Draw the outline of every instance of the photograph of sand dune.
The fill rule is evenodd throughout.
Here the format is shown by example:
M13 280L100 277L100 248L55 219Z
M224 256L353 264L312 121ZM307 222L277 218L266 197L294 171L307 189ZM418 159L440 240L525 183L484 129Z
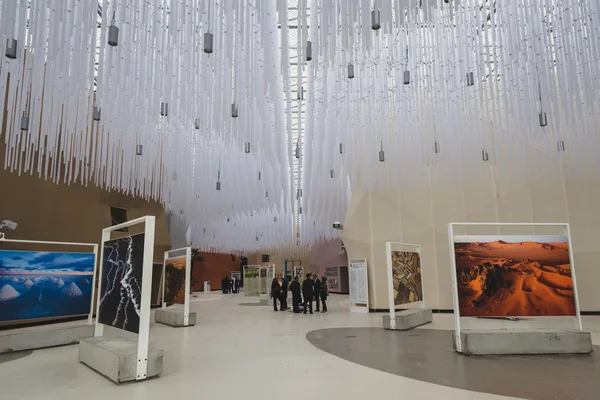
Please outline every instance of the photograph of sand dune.
M546 316L572 316L576 315L573 282L571 275L568 240L566 236L515 236L454 236L454 246L460 315L467 317Z
M392 270L394 305L399 305L422 301L423 300L422 289L421 272L420 255L418 252L398 251L391 251L392 266Z
M178 257L170 258L165 261L164 301L167 304L171 303L184 304L185 302L186 268L186 256L182 256Z

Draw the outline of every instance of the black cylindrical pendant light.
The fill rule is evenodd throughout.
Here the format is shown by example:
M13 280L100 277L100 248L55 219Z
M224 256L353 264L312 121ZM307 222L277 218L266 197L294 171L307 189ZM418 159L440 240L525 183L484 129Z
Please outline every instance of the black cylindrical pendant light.
M306 50L306 61L311 61L312 59L312 43L311 41L307 41Z
M200 129L200 122L199 118L196 118L195 121L195 125L194 123L195 129Z
M268 197L268 189L265 193L265 197Z
M143 152L143 145L139 144L136 147L136 154L139 156L141 156Z
M295 149L295 158L299 159L300 157L300 150L298 144L297 145Z
M222 182L218 181L216 183L216 190L219 191L221 190L221 183Z
M258 180L261 180L261 171L259 171L258 174Z
M355 75L354 72L354 68L353 64L349 63L348 66L348 77L349 79L353 79Z
M12 59L16 59L17 57L17 40L12 38L7 38L7 42L5 54L7 58Z
M108 44L114 47L118 46L119 34L119 29L118 27L114 25L110 25L108 29Z
M94 107L93 110L93 120L96 121L100 121L101 117L101 108L99 107Z
M236 103L233 103L231 107L231 114L233 118L237 118L238 116L238 107Z
M28 131L29 123L29 117L27 113L25 112L23 112L23 113L20 124L20 129L23 131Z
M339 150L340 154L343 154L343 143L339 143Z
M381 141L381 148L379 152L379 160L380 162L384 162L385 160L385 153L383 149L383 145Z
M410 71L406 70L405 69L403 77L404 85L406 85L410 84Z
M161 106L160 113L161 116L168 116L168 103L164 102L161 102Z
M373 9L371 13L372 29L374 30L378 30L381 28L380 17L380 10L376 9L374 11Z
M331 169L330 172L330 177L333 178L335 177L334 169Z
M245 145L245 153L248 154L250 153L250 142L246 142Z
M209 54L213 52L213 34L208 32L204 34L204 52Z
M539 122L541 127L543 127L547 126L547 116L545 112L540 112L539 115Z
M470 87L474 85L474 73L472 72L468 72L466 76L467 86Z

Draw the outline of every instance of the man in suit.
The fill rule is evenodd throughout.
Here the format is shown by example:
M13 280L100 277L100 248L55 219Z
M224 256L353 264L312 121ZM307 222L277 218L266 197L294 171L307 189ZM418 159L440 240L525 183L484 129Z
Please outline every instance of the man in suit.
M319 312L320 310L320 306L319 297L321 290L321 282L317 276L316 279L314 281L314 293L316 297L316 312Z
M310 314L313 314L313 307L312 303L314 295L314 281L312 280L312 276L310 272L306 274L306 278L303 282L302 287L302 293L304 300L304 313L305 315L310 307Z
M299 282L298 276L296 276L293 281L290 285L290 290L292 293L293 312L295 313L299 313L301 312L299 307L301 302L301 286Z

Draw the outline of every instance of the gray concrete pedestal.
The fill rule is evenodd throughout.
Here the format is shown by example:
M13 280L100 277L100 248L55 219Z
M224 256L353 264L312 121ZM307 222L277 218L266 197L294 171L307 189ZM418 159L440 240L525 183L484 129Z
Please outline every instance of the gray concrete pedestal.
M171 326L176 327L192 326L196 324L196 312L190 312L187 324L185 322L184 312L182 309L172 308L161 308L155 310L154 317L156 322Z
M590 333L576 330L558 329L554 330L544 329L532 330L461 330L460 334L461 346L461 353L469 355L521 355L544 354L588 354L592 352L592 343ZM452 335L454 347L456 351L455 334L453 330Z
M432 309L422 309L411 309L400 311L395 313L395 321L396 325L395 329L391 327L390 316L388 313L382 317L383 321L383 327L386 329L400 330L402 331L411 329L432 322Z
M0 333L0 353L36 349L48 347L52 347L78 343L83 338L93 337L94 333L94 325L92 325L77 323L79 324L66 324L46 325L2 331Z
M147 370L145 376L137 377L137 354L138 342L130 339L119 337L95 337L81 340L79 346L79 361L116 383L121 383L151 378L162 374L163 362L163 350L149 346L147 360Z

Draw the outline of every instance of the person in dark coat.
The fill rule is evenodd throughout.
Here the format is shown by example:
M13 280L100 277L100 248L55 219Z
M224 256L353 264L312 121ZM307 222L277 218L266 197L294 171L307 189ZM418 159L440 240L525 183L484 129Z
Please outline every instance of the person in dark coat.
M279 297L281 308L280 306L280 311L287 311L288 307L287 303L288 289L286 282L284 278L280 277L279 281L281 285L280 290L280 297Z
M237 280L236 278L235 285L236 293L239 293L240 291L241 281L242 280L238 278Z
M327 313L327 306L326 302L328 295L327 277L323 275L321 284L320 291L321 292L317 293L317 297L318 297L320 297L322 304L322 313ZM317 304L319 300L317 299Z
M310 314L313 314L313 305L312 303L314 295L314 282L311 277L311 273L307 273L305 279L302 284L302 293L304 300L304 314L306 314L308 309L310 309Z
M271 297L273 300L274 311L278 311L277 305L277 301L280 297L280 285L276 276L272 281L271 288Z
M314 281L314 292L316 303L316 312L319 312L320 310L320 306L319 297L321 289L321 281L320 281L317 276L316 279Z
M227 293L228 282L227 281L227 277L224 277L222 281L222 290L223 294Z
M234 290L235 278L231 277L232 278L228 278L229 282L229 293L234 293Z
M299 313L301 312L299 307L301 302L301 286L299 282L298 276L296 276L293 281L290 285L290 290L292 293L293 312L295 313Z

